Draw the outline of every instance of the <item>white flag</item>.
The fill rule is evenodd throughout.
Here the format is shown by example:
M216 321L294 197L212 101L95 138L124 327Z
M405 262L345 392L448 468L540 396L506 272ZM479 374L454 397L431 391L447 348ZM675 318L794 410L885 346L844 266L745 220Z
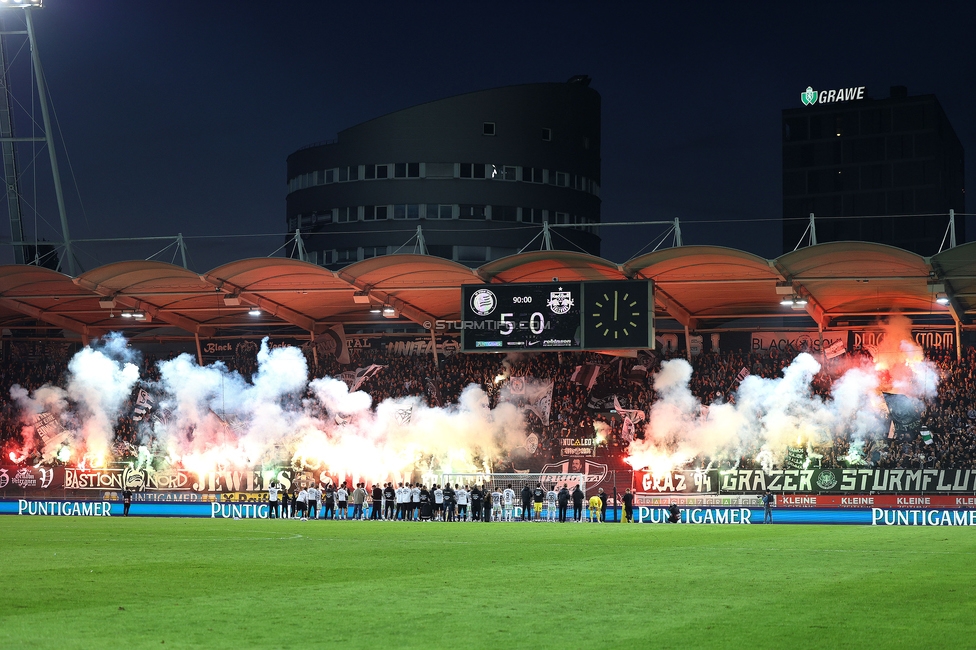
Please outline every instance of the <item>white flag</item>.
M552 404L553 388L554 384L553 380L543 381L527 382L525 388L526 403L525 408L536 414L545 425L549 425Z
M138 392L136 402L133 411L132 421L141 421L145 415L147 411L151 409L154 403L153 399L145 389L140 389Z
M379 370L386 368L386 365L372 364L365 368L358 368L355 372L350 392L356 392L364 382L379 372Z
M846 342L840 339L826 348L824 352L827 359L832 359L846 353Z
M405 408L397 409L396 414L396 418L399 424L402 426L410 423L412 416L412 406Z
M623 409L616 395L614 395L613 401L615 410L625 419L625 424L627 419L630 419L632 424L635 425L641 422L645 419L646 415L643 410L631 409Z

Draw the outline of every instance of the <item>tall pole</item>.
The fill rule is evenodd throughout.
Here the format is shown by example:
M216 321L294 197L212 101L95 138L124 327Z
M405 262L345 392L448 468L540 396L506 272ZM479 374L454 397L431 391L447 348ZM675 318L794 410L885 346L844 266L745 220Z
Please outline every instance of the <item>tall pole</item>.
M24 264L27 260L24 232L23 228L21 198L18 182L19 173L17 167L16 150L13 135L12 111L5 38L0 32L0 79L4 92L4 97L0 104L0 148L2 152L11 237L11 242L22 242L13 246L15 264ZM0 21L0 31L6 27Z
M50 118L46 90L38 48L35 37L30 7L24 7L28 35L35 72L45 138L47 144L56 195L69 274L73 277L77 275L76 264L72 249L63 193L61 185L53 134Z

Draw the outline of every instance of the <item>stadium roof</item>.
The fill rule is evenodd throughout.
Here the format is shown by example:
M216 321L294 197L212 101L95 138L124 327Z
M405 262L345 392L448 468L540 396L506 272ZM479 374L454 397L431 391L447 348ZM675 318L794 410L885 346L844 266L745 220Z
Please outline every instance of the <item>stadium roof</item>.
M654 280L657 317L674 319L691 328L718 329L737 319L775 319L806 313L812 326L830 327L842 319L881 317L897 313L971 326L976 312L976 243L965 244L927 258L884 245L859 242L837 242L805 247L770 261L743 251L713 246L684 246L657 251L620 264L586 254L563 251L533 251L506 257L473 269L438 257L418 255L388 255L365 260L336 271L292 259L262 258L235 261L202 274L159 261L129 261L97 267L74 278L45 268L25 265L0 266L0 328L29 328L44 324L89 338L115 330L163 329L208 337L216 333L273 332L289 329L318 334L337 323L352 325L390 323L389 316L428 327L435 321L460 319L461 284L604 280L643 278ZM808 301L799 313L779 302L791 293ZM385 315L370 313L370 307L391 307ZM948 306L935 302L941 291L949 298ZM259 316L248 315L255 308L263 313Z

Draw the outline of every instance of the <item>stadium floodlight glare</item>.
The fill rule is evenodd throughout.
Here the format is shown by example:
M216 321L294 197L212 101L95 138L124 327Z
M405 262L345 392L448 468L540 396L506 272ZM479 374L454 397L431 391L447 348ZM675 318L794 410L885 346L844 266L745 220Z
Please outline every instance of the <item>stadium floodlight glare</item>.
M248 311L248 315L255 317L261 316L262 312L260 309L256 308L252 308Z
M129 311L126 310L121 313L122 318L133 318L133 313Z
M43 8L43 0L0 0L0 8L12 7L11 8L17 7L20 8Z
M793 298L793 305L801 307L805 306L809 303L806 299L796 294Z
M949 300L947 294L943 292L939 292L936 297L936 302L941 305L948 305L950 301Z
M794 301L792 296L787 296L782 299L779 304L782 306L792 306Z
M382 310L384 314L391 314L395 313L395 309L391 306L387 305L385 305Z
M370 308L369 312L373 314L377 314L381 313L382 310L380 306L376 305L375 305Z

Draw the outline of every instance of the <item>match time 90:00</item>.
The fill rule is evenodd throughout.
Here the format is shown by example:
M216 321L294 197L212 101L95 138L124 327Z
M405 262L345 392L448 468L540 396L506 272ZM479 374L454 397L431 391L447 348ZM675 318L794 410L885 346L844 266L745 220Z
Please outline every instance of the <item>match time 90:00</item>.
M532 296L516 296L511 299L514 304L528 304L532 302Z

